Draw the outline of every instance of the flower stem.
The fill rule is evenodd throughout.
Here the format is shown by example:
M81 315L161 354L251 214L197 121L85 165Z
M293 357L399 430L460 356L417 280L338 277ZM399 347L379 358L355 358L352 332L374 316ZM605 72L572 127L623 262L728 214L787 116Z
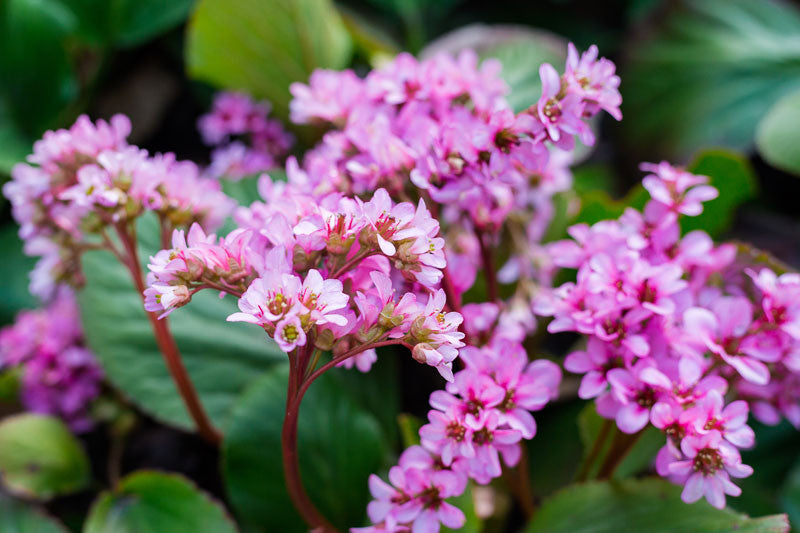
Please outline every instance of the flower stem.
M158 346L163 356L169 372L184 403L201 436L208 441L214 444L219 444L222 437L221 433L213 426L204 409L184 365L176 343L168 326L166 319L160 320L154 312L146 312ZM130 272L135 285L142 299L144 299L145 284L136 246L136 239L122 227L118 227L118 234L127 254L125 265Z
M300 473L297 446L298 417L302 399L312 383L320 376L343 361L370 349L393 344L403 344L402 339L391 339L359 346L333 359L315 371L305 376L311 354L314 349L313 343L309 342L307 349L299 350L289 357L290 366L288 382L286 407L281 440L284 472L288 492L296 508L311 529L324 532L333 532L337 530L321 515L305 491Z
M587 481L591 469L594 463L597 459L603 448L611 431L613 422L605 419L591 449L584 462L576 478L577 481Z
M605 460L598 473L598 479L602 480L609 479L612 477L616 469L634 446L644 432L644 430L634 434L628 434L617 431L612 441L611 448Z
M308 496L304 488L300 472L297 448L297 434L300 403L302 396L296 385L299 366L296 359L290 356L290 369L288 382L286 407L281 439L283 465L287 489L291 499L297 510L311 529L326 532L336 530L318 511Z
M487 281L487 289L489 301L496 302L499 300L499 295L496 272L490 250L486 241L486 234L481 231L476 231L476 235L478 240L482 262L484 269L484 274Z

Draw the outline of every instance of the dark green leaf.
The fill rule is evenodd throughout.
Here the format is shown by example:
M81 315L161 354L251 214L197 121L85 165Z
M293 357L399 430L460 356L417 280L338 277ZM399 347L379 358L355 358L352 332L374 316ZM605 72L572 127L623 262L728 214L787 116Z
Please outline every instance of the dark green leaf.
M788 533L789 527L785 514L753 519L729 510L719 510L702 501L687 506L680 498L681 488L661 479L644 479L606 482L593 482L570 486L545 502L526 529L527 533L616 533L622 531L658 533L727 533L733 531L740 533Z
M774 166L795 174L800 174L800 91L795 91L780 99L763 118L759 125L756 138L757 147L764 159Z
M689 0L675 3L666 16L660 10L656 31L640 32L647 38L629 43L630 61L622 72L624 125L628 142L641 150L677 160L684 159L701 146L722 145L741 150L751 148L757 123L771 105L783 95L800 86L800 46L795 37L800 31L800 13L792 3L773 0Z
M309 390L299 412L298 449L303 480L310 497L322 513L340 529L361 525L369 497L367 482L369 474L379 469L387 452L387 444L374 417L357 405L333 376L323 375ZM286 492L281 457L280 437L283 420L288 372L286 365L280 365L253 384L237 403L223 446L223 467L229 496L242 521L257 531L306 531L305 526L296 512Z
M788 487L787 478L797 460L797 451L800 446L800 433L786 421L777 426L767 426L751 420L750 424L756 433L756 447L742 452L742 463L752 466L754 470L753 475L736 481L742 489L742 496L730 500L730 505L739 511L756 516L790 510L786 506L781 504L782 487Z
M22 496L48 499L54 496L73 492L86 486L90 479L89 464L85 452L77 440L60 420L52 417L30 414L21 414L4 419L0 425L0 473L4 484L14 493Z
M793 526L796 528L800 527L800 463L797 463L791 471L786 482L781 491L781 501L783 509L786 511Z
M3 260L0 264L0 322L10 322L19 311L25 308L32 308L36 306L36 301L30 294L28 290L28 274L35 264L35 260L22 254L22 243L17 236L17 227L13 225L8 225L0 229L0 248L3 252Z
M398 418L400 411L400 389L398 357L411 357L405 348L392 346L378 349L378 359L367 374L363 373L354 368L350 369L335 369L330 371L331 376L337 379L342 390L348 391L351 397L364 409L374 416L381 426L381 430L389 443L396 443L400 437L398 430Z
M171 379L154 339L150 324L143 309L141 297L134 288L128 271L108 251L88 252L82 261L88 284L78 295L87 342L100 361L110 381L140 407L162 421L190 430L193 426ZM223 429L234 400L245 386L278 361L285 361L285 356L260 328L251 325L226 322L226 317L238 310L235 298L227 296L222 300L214 291L201 291L188 305L169 315L169 324L183 357L183 361L206 409L213 422ZM139 226L139 234L152 243L152 236L157 235L151 219L145 218ZM157 245L145 244L140 251L140 258L145 259L157 251Z
M237 529L220 504L196 488L192 483L178 475L152 472L138 472L125 477L113 491L102 493L95 502L83 529L83 533L235 533Z
M0 94L4 94L12 117L17 126L27 134L37 136L44 130L58 124L58 115L77 97L78 88L67 50L67 39L78 23L73 14L57 0L7 0L0 5Z
M577 401L555 404L538 413L534 413L537 424L537 435L527 443L529 461L529 472L532 490L539 497L547 496L570 482L578 469L583 448L576 420L585 402Z
M16 163L23 161L26 156L30 153L32 143L23 134L14 122L7 103L0 96L0 184L3 180L3 175L10 175L11 170ZM3 198L0 203L5 202Z
M720 149L704 150L696 156L688 167L689 171L697 174L710 176L710 184L719 190L719 197L704 204L703 211L698 217L683 217L680 222L683 233L697 229L704 230L713 236L718 236L728 229L732 223L737 209L743 203L751 199L756 195L758 187L756 176L748 160L739 154L728 150Z
M166 2L162 0L118 0L103 2L91 0L62 0L75 14L78 19L78 35L87 42L98 45L135 46L177 26L185 20L194 4L194 0L173 0Z
M186 61L191 75L224 88L244 90L259 98L266 98L272 102L277 116L285 119L288 115L289 85L296 81L306 82L314 68L341 68L347 65L351 56L351 41L338 13L329 0L200 0L189 25Z
M53 519L33 507L0 495L0 530L4 533L66 533L67 530Z

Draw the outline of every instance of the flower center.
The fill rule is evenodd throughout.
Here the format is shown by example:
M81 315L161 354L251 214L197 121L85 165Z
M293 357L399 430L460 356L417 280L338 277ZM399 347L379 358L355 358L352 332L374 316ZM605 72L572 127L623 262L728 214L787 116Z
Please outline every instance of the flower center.
M711 448L704 448L698 452L693 461L693 467L695 471L701 472L707 475L713 474L719 469L723 468L723 461L718 451Z

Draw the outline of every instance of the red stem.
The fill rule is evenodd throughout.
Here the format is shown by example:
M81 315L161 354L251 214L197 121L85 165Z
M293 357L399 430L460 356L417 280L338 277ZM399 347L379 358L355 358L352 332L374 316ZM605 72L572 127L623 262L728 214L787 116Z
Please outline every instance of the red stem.
M222 437L221 433L213 426L204 409L183 363L179 350L168 326L166 319L159 320L158 315L152 312L147 312L158 346L163 356L169 372L184 403L201 436L208 441L214 444L220 444ZM122 228L118 228L119 237L128 255L126 263L140 296L144 299L145 284L136 246L135 240Z
M360 346L351 350L340 356L336 357L303 379L308 361L314 348L313 343L309 342L305 350L299 351L289 357L290 367L288 382L286 407L281 441L284 472L288 492L296 508L311 529L324 532L337 531L321 514L310 499L304 488L300 472L297 448L297 434L299 410L303 397L312 383L325 372L343 361L369 349L394 344L405 344L399 339L393 339Z
M476 235L479 243L481 258L485 272L484 272L487 283L488 296L490 301L495 302L499 301L499 294L496 273L493 259L491 255L491 251L488 246L485 240L485 234L481 231L476 231Z

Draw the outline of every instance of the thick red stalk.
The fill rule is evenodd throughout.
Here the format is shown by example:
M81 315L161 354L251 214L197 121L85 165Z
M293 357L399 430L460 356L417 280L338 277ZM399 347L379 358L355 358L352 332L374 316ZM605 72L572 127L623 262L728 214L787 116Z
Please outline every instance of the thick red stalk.
M169 372L184 403L201 436L213 444L219 444L222 437L221 433L213 426L204 409L183 363L179 350L168 326L166 319L159 320L158 315L152 312L146 312L151 325L157 344L163 356ZM144 299L145 284L136 246L135 240L122 228L118 228L119 237L127 253L126 266L129 270L140 296Z
M300 350L295 354L290 356L290 369L288 381L286 407L281 440L284 472L288 492L296 508L311 529L324 532L332 532L337 530L321 515L305 491L300 473L297 449L297 434L299 410L304 396L311 384L321 375L343 361L369 349L394 344L404 344L400 339L394 339L360 346L335 358L304 378L309 360L314 348L313 343L309 342L306 349Z

